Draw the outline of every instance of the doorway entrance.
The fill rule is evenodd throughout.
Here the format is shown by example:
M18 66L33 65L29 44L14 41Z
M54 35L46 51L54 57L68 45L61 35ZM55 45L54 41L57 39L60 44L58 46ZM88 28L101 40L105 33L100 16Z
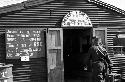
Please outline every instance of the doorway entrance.
M84 71L83 65L84 63L84 59L88 52L88 48L89 49L91 45L92 29L93 28L85 28L83 29L63 29L63 50L64 66L64 79L65 81L76 79L81 77L81 74L79 74L83 71Z

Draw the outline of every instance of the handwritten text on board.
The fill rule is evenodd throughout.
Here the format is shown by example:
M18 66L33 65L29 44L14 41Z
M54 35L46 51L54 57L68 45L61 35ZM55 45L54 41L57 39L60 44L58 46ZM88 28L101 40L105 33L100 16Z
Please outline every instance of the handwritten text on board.
M9 29L7 30L6 31L6 43L7 53L7 57L11 58L14 57L19 58L21 56L29 56L34 58L35 57L40 56L42 55L44 51L42 51L44 48L44 32L40 30L35 30L21 29L17 30L19 29Z

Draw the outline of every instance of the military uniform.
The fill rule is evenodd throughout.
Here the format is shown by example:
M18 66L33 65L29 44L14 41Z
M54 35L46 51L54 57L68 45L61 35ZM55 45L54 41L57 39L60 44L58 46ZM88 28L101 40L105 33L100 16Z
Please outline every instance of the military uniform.
M106 58L104 54L102 54L99 50L99 46L93 46L89 49L88 54L89 59L91 62L91 66L92 64L91 69L93 74L92 81L95 82L104 82L104 68L105 70L104 59Z

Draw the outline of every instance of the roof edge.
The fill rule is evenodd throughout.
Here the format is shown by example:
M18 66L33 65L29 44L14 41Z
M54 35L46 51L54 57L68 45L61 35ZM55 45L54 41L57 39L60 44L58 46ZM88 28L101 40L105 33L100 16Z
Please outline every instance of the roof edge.
M35 6L40 4L44 4L55 0L28 0L30 1L25 1L21 3L14 4L6 6L0 8L0 14L14 11L24 9L28 7Z
M88 1L96 4L104 7L110 9L119 13L123 15L125 15L125 11L117 7L110 4L104 2L100 0L88 0Z

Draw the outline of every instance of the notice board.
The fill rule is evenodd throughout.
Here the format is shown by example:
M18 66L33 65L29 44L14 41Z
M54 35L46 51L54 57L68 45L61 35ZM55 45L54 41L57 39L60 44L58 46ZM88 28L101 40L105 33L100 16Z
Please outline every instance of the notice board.
M36 28L8 28L10 29L6 29L6 58L9 59L18 59L22 56L29 56L31 58L45 57L45 41L44 37L45 39L44 29Z

